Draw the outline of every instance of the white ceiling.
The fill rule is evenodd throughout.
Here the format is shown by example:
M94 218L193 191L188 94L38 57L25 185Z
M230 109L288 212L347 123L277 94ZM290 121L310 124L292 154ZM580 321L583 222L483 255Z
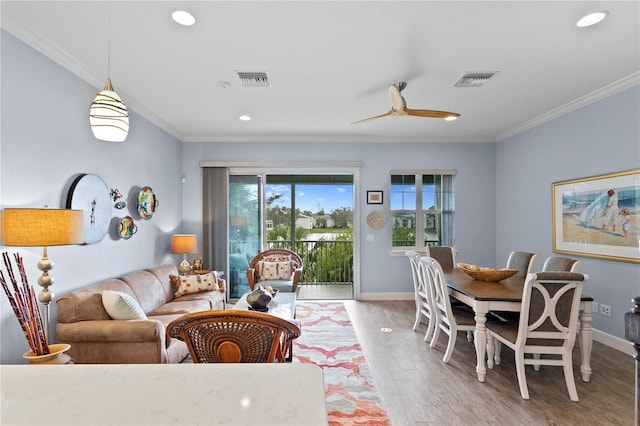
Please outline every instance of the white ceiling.
M263 1L111 1L111 80L127 106L183 141L412 141L499 141L600 98L640 83L640 1ZM103 87L107 76L107 1L1 1L1 26L97 87L96 92ZM403 94L409 108L453 111L462 114L458 121L413 117L387 117L355 125L349 123L390 110L387 86L400 80L409 83ZM466 72L498 71L497 75L482 88L457 88L452 85ZM242 87L235 71L267 71L271 77L271 88ZM593 28L578 28L575 23L585 12L607 9L609 18ZM178 7L192 12L198 21L194 27L181 27L172 21L169 14ZM250 114L252 121L238 121L240 114ZM227 89L220 85L223 80L231 84Z

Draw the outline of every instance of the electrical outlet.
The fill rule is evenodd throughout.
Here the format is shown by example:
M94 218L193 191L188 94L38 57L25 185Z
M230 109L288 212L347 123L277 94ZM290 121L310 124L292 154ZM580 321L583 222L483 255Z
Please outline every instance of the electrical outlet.
M610 317L611 317L611 306L602 304L600 304L600 313L605 316Z
M592 302L592 309L593 313L599 313L599 306L598 302L594 302L596 301Z

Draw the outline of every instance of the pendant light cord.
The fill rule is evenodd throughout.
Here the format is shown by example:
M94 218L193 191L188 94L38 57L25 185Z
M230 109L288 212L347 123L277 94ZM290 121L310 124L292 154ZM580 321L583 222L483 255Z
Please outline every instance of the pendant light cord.
M108 8L108 32L107 30L108 38L108 79L110 79L110 74L111 52L111 2L107 0Z

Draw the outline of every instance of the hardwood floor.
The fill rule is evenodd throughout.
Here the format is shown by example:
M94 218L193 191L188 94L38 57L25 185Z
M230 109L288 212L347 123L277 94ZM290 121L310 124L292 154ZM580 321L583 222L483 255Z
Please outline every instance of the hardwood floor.
M635 394L634 387L635 369L634 358L594 341L592 356L593 375L590 383L582 382L579 370L580 356L577 346L574 351L574 374L580 402L572 402L569 397L561 367L544 367L538 372L527 366L527 379L531 400L521 400L516 374L513 352L506 347L502 348L502 364L488 371L484 384L477 381L475 370L475 350L473 344L468 342L464 333L459 333L455 350L448 365L442 362L447 340L442 332L435 349L422 341L427 327L422 324L416 333L412 330L415 314L414 301L363 302L357 301L344 301L375 379L377 387L394 426L405 425L633 425ZM379 330L388 326L394 331L387 333Z

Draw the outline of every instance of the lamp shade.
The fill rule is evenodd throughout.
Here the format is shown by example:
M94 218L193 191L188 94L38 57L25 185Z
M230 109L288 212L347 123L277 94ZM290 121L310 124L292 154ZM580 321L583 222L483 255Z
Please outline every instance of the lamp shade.
M39 208L6 208L3 212L3 221L2 234L3 244L7 246L19 246L23 247L36 246L51 246L77 244L83 243L83 220L84 212L80 210Z
M197 239L196 235L190 234L183 235L177 234L179 235L173 235L172 238L171 249L172 253L181 254L192 254L197 253Z
M122 101L118 94L113 89L110 79L107 80L104 90L99 92L92 103L90 109L89 120L93 134L97 139L112 142L122 142L126 139L129 129L129 117L126 105Z

